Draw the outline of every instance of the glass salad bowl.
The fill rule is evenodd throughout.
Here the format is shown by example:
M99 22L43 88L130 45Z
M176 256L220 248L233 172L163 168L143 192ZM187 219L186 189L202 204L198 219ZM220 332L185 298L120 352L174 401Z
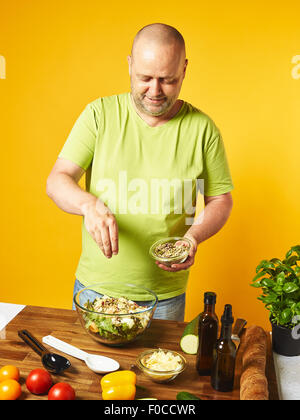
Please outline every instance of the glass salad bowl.
M155 310L157 305L158 299L155 293L146 288L130 284L124 284L109 282L102 282L85 287L78 292L74 297L74 301L81 324L84 329L92 338L101 343L111 346L121 346L134 341L141 336L150 325ZM124 288L126 292L124 295Z
M193 245L191 241L187 238L181 237L171 237L157 240L151 247L149 251L150 256L157 261L169 267L173 264L179 264L184 262L187 258Z

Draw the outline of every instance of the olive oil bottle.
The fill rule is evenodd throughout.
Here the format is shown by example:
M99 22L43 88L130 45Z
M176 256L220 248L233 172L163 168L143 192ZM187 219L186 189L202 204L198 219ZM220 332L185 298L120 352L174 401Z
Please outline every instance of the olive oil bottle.
M235 365L236 355L236 349L235 345L231 339L233 319L232 312L232 306L228 304L224 307L224 312L221 318L221 332L220 337L215 346L214 353L214 358L211 379L211 384L214 389L218 391L225 392L232 391L234 386Z
M204 295L204 310L199 316L198 332L199 340L199 344L196 359L196 368L199 374L200 375L207 376L211 374L211 370L213 361L213 351L217 340L218 332L218 327L219 323L218 318L215 312L216 294L212 292L206 292Z

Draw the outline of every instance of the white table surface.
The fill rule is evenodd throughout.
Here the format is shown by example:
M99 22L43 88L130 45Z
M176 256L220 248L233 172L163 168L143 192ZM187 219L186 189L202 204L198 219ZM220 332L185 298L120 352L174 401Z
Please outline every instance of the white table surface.
M26 306L24 305L13 304L7 303L1 303L0 301L0 331L3 330L10 321Z
M300 400L300 356L290 357L283 356L273 353L279 396L281 400ZM22 305L5 303L0 303L0 338L5 339L5 326L27 305Z
M274 363L275 367L277 381L278 387L278 391L280 400L300 400L300 356L296 356L290 357L279 355L277 353L273 352Z

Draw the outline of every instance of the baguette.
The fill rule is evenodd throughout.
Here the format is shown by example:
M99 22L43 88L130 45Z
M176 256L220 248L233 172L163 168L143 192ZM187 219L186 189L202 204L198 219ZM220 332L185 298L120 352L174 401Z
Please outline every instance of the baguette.
M265 332L261 327L255 326L251 326L246 331L243 341L243 345L244 349L242 357L242 372L240 380L240 400L269 400L268 383L265 373L267 346L267 337Z

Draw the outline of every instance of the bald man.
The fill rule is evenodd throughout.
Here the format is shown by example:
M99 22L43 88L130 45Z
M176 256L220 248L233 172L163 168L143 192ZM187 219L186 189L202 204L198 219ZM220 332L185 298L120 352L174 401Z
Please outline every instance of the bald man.
M61 209L69 213L83 216L82 231L82 252L76 272L74 294L83 287L105 281L119 283L126 298L142 301L146 298L146 293L137 295L129 284L145 287L155 292L159 300L154 317L184 321L185 295L190 267L194 264L195 256L199 244L218 232L228 219L232 206L231 191L233 187L223 142L219 130L211 119L197 108L179 98L188 63L183 36L175 29L168 25L157 23L142 28L136 35L128 61L132 92L97 99L86 106L76 122L47 180L47 193ZM151 259L149 255L149 248L158 239L175 236L189 238L193 244L188 257L183 263L167 266ZM204 198L205 208L198 218L194 218L199 184ZM82 189L77 183L86 172L86 189Z

